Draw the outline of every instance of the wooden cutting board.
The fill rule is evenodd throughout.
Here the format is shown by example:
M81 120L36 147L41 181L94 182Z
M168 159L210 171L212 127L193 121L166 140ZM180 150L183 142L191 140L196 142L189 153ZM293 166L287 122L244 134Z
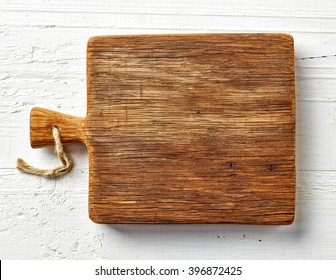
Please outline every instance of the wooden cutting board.
M31 114L31 147L43 147L54 143L49 129L54 125L59 126L62 142L81 141L87 145L89 156L89 216L96 223L237 223L260 224L288 224L293 221L295 206L295 114L294 52L292 36L282 34L192 34L184 35L97 36L89 39L87 51L87 118L74 117L35 107Z

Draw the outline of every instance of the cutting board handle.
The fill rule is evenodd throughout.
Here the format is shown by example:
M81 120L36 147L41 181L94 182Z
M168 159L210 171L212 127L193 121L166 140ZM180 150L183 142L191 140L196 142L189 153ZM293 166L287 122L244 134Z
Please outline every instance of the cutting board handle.
M72 116L70 115L64 114L50 110L36 107L31 110L30 119L30 140L32 148L37 148L49 146L53 146L55 143L51 131L52 126L57 126L59 129L62 143L77 142L85 143L85 136L84 129L85 121L84 123L85 118Z

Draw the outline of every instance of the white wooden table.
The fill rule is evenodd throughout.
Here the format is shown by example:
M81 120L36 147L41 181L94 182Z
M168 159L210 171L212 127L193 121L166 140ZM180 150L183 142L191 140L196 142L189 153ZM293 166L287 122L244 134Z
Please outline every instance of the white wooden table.
M336 0L280 1L276 0L254 1L211 1L207 0L187 1L113 1L66 1L56 0L10 1L0 0L0 226L0 259L150 259L307 259L316 258L327 259L336 258L336 49ZM87 212L88 168L87 152L84 145L73 144L66 147L77 165L71 174L57 180L50 180L20 173L15 168L17 157L22 157L33 165L46 168L59 164L52 149L31 149L29 143L29 112L34 105L84 117L86 109L86 86L85 82L86 54L86 42L90 36L108 34L167 33L198 33L202 32L284 32L294 35L296 52L297 128L297 208L295 222L289 226L208 225L97 225L89 220Z

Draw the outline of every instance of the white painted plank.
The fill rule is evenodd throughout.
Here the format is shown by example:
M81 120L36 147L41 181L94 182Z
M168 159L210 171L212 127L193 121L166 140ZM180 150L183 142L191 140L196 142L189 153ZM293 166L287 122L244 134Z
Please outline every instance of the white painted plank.
M115 14L158 14L163 15L168 14L173 15L177 15L181 14L202 16L207 15L219 15L232 17L238 15L257 17L267 17L271 16L288 17L331 18L336 18L334 11L336 7L335 1L331 0L322 0L317 3L313 0L306 0L303 6L301 1L279 1L259 0L255 1L243 0L230 1L212 0L195 0L191 2L190 0L170 0L162 2L151 0L142 1L136 0L129 1L119 0L112 2L108 0L94 1L69 0L65 2L61 0L49 0L47 4L44 0L24 1L19 1L9 2L5 0L1 0L0 3L4 11L28 11L57 12L75 12L81 14L89 13L96 14L104 13Z
M124 13L112 14L100 14L88 13L84 15L79 13L53 13L51 18L49 13L36 11L30 12L26 11L20 12L7 11L3 16L3 21L5 26L26 28L33 27L43 29L67 28L72 29L95 29L102 30L106 29L119 31L118 33L140 32L144 33L183 32L191 32L195 30L199 32L220 32L224 31L233 32L275 32L335 34L336 28L336 18L325 18L327 19L313 18L277 17L252 17L243 15L241 16L227 17L220 15L207 16L187 15L183 14L167 15L156 14L152 15L142 14L130 14ZM25 18L26 22L17 21L17 16Z
M333 183L336 179L335 172L298 172L298 182L296 220L291 226L209 225L98 225L91 222L87 214L87 173L83 171L76 171L58 180L37 179L28 175L18 175L16 169L1 170L1 186L5 181L8 187L0 189L3 204L0 210L0 237L1 245L0 258L13 259L22 257L38 259L43 258L57 259L68 258L74 259L91 258L131 259L168 258L186 259L191 258L201 259L242 258L246 259L261 258L273 259L310 258L336 258L334 247L336 228L335 210L336 191Z
M190 259L219 259L224 258L265 259L309 259L313 258L332 259L336 258L336 187L336 87L336 0L311 1L249 1L245 0L231 1L180 0L170 1L67 1L56 0L12 1L0 0L0 141L1 149L0 174L0 259L92 259L97 258L120 259ZM76 164L73 172L59 180L49 180L19 173L15 168L16 157L21 156L34 165L47 168L59 163L51 148L32 150L29 145L29 111L34 105L84 117L86 110L85 59L86 43L89 36L105 34L184 33L190 32L282 32L291 33L295 39L297 107L297 151L298 183L296 221L290 226L277 227L236 225L164 225L156 226L134 225L96 225L89 220L87 212L88 160L85 146L73 144L66 146Z

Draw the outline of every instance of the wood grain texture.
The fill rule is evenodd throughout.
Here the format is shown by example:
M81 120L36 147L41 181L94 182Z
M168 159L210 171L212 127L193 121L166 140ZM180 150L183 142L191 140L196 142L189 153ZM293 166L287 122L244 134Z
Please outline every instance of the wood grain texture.
M222 223L287 224L293 222L295 207L295 101L294 78L294 50L292 37L284 34L192 34L180 35L103 36L91 38L88 43L87 62L88 109L86 119L70 116L35 107L31 114L31 146L36 147L53 144L49 129L54 125L59 127L63 143L81 141L87 145L90 158L89 199L89 212L92 220L99 223Z
M91 220L101 223L219 223L286 224L293 222L295 206L295 108L293 39L285 34L194 34L184 35L105 36L91 38L88 44L87 64L88 105L86 130L88 151L90 155L90 171L89 208Z
M74 142L85 142L84 125L84 118L80 117L76 117L69 115L42 108L35 107L31 110L30 119L30 139L31 147L36 148L51 146L55 146L55 141L53 138L51 131L52 126L57 126L59 129L61 138L61 142L64 144Z
M9 259L203 259L335 259L336 175L336 97L335 92L336 66L336 2L332 0L311 1L277 1L263 0L257 1L237 0L233 1L177 0L161 2L148 0L140 5L138 1L124 0L95 2L84 0L79 3L73 0L34 0L29 2L0 0L0 16L3 23L0 27L0 78L1 82L0 93L0 141L2 152L0 163L0 259ZM295 40L297 115L297 182L295 222L288 226L264 226L219 224L197 225L98 225L87 219L88 157L85 145L75 144L65 145L76 164L73 171L67 176L53 181L20 173L15 168L16 157L24 157L28 162L41 167L53 167L59 163L52 148L31 149L29 141L29 113L32 107L38 106L73 115L86 116L86 43L90 36L105 34L184 33L217 32L262 32L283 32L292 34Z

